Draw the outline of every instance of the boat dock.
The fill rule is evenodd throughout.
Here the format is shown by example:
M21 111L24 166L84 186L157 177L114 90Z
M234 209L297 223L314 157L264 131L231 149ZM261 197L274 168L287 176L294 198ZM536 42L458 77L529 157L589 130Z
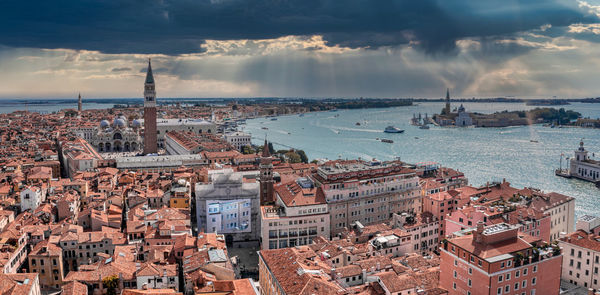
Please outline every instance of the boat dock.
M566 178L572 178L571 174L569 173L568 169L556 169L555 171L555 175L558 176Z

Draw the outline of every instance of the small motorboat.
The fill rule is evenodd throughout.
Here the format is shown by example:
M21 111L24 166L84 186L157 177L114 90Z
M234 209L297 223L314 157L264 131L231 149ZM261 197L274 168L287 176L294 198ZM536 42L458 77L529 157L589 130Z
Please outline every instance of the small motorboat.
M384 131L386 133L402 133L405 131L401 129L400 129L390 125L391 126L387 126Z
M381 139L381 142L389 143L393 143L394 141L390 139L386 139L385 138Z

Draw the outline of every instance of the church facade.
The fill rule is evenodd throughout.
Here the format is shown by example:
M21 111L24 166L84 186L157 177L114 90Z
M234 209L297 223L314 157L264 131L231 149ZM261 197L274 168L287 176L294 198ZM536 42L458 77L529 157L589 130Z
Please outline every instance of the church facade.
M134 119L130 127L127 120L124 116L118 116L113 120L112 124L106 120L101 121L100 125L95 130L91 137L90 143L95 147L98 152L137 152L141 151L142 145L142 138L140 134L141 125L139 121L135 120Z

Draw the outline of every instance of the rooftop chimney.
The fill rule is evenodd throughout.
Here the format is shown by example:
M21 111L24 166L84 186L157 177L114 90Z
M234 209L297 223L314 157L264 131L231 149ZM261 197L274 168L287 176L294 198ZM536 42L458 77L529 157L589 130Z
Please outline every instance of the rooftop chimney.
M477 223L477 227L475 232L474 235L475 242L480 243L484 240L483 239L484 223L483 221L478 221Z

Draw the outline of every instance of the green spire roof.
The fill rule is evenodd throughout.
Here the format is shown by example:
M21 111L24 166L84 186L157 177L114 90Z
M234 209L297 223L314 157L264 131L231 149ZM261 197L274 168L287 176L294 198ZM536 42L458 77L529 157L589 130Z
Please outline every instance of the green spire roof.
M154 84L154 80L152 72L151 64L151 60L149 59L148 63L147 74L146 78L145 83L149 83Z

